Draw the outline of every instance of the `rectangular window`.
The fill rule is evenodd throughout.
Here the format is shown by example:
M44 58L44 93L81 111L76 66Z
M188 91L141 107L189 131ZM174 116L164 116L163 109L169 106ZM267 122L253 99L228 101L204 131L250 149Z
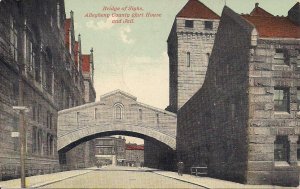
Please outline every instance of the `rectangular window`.
M139 119L141 122L142 118L142 113L143 115L142 109L139 109Z
M206 21L204 22L205 28L206 29L212 30L213 28L213 22L211 21Z
M26 69L28 72L33 74L32 71L34 70L35 58L35 54L33 48L33 44L30 38L28 37L30 36L26 36L26 48L25 46L26 50Z
M193 28L194 26L194 21L192 20L185 20L185 27L189 28Z
M32 153L36 153L37 151L37 128L35 127L33 127L32 134Z
M297 110L300 111L300 87L298 87L297 90Z
M159 114L157 112L156 117L156 123L159 128Z
M274 59L274 63L277 64L285 64L284 57L284 53L283 49L276 49L275 52Z
M290 149L289 145L288 136L276 136L275 144L274 149L274 160L277 161L284 161L289 162L289 155Z
M297 51L298 53L297 58L296 62L297 60L297 67L300 67L300 49L298 49Z
M297 161L300 161L300 136L298 137L297 146Z
M275 87L274 90L274 99L273 97L274 103L274 110L276 111L289 112L289 94L289 89L287 88Z
M190 67L190 52L187 52L186 63L187 67Z
M32 105L32 118L35 122L36 120L36 102L33 102Z
M15 21L11 15L10 20L10 42L12 57L13 55L13 60L17 62L18 58L18 34Z

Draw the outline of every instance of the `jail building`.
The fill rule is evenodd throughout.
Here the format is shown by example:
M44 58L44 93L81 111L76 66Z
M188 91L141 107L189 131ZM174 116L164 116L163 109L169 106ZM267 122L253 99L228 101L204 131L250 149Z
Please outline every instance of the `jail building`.
M275 16L260 7L257 3L250 14L239 15L226 6L224 7L209 62L204 84L178 111L177 140L177 148L178 156L185 164L186 172L192 167L203 166L208 168L208 176L251 184L267 184L291 186L299 186L300 146L300 58L300 5L298 1L288 12L286 16Z

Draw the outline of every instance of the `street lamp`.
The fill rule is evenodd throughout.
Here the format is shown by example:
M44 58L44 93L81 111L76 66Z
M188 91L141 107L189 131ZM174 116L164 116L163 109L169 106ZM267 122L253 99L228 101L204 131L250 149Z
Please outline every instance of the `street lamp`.
M18 64L19 70L19 95L18 106L13 106L13 109L19 111L19 133L20 153L20 163L21 171L20 169L21 183L21 188L26 188L25 177L25 166L26 146L26 129L25 116L25 112L27 112L30 110L26 107L25 107L23 102L24 100L24 90L23 75L24 65L20 63Z

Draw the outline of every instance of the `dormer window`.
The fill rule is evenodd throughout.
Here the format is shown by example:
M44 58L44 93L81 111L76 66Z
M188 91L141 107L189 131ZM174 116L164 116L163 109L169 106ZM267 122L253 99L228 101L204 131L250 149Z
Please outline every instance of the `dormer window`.
M284 60L284 53L283 49L276 49L275 52L274 59L274 63L277 64L284 64L285 63Z
M211 21L206 21L204 22L205 28L205 29L212 30L213 28L213 22Z
M194 27L194 23L193 20L185 20L185 27L189 28L193 28Z

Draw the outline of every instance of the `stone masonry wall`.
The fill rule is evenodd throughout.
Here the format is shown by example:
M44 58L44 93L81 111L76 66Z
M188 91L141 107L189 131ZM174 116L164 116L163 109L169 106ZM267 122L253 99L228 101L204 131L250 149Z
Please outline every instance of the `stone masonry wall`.
M177 146L178 158L182 160L185 164L187 173L192 166L208 166L208 175L214 177L242 182L245 182L247 177L246 173L247 169L248 145L247 133L248 127L248 103L247 87L248 85L248 69L247 64L249 57L249 50L251 46L251 32L253 28L245 21L241 21L238 15L226 7L223 11L221 20L208 66L205 80L202 87L178 112Z
M299 92L300 82L300 70L297 64L297 56L299 56L300 42L295 40L271 39L258 39L257 44L251 51L252 54L249 67L250 72L249 75L250 79L249 81L250 115L249 124L250 128L249 133L249 140L248 183L261 184L267 184L292 185L297 186L299 183L299 168L297 162L297 143L299 139L300 129L299 113L297 96ZM288 136L290 148L289 151L289 162L278 162L274 160L274 144L276 136ZM289 111L283 112L278 112L274 111L274 87L286 87L289 91ZM277 49L284 49L285 53L285 59L283 64L276 64L275 55Z
M219 24L219 20L209 20L213 22L213 29L209 30L204 28L204 22L208 20L202 19L194 19L194 27L192 28L185 27L185 18L176 18L177 45L178 51L177 57L178 61L177 66L177 89L177 110L181 108L203 85L207 69L208 61L210 55L213 47L216 32ZM187 66L187 52L191 53L190 54L190 66Z

